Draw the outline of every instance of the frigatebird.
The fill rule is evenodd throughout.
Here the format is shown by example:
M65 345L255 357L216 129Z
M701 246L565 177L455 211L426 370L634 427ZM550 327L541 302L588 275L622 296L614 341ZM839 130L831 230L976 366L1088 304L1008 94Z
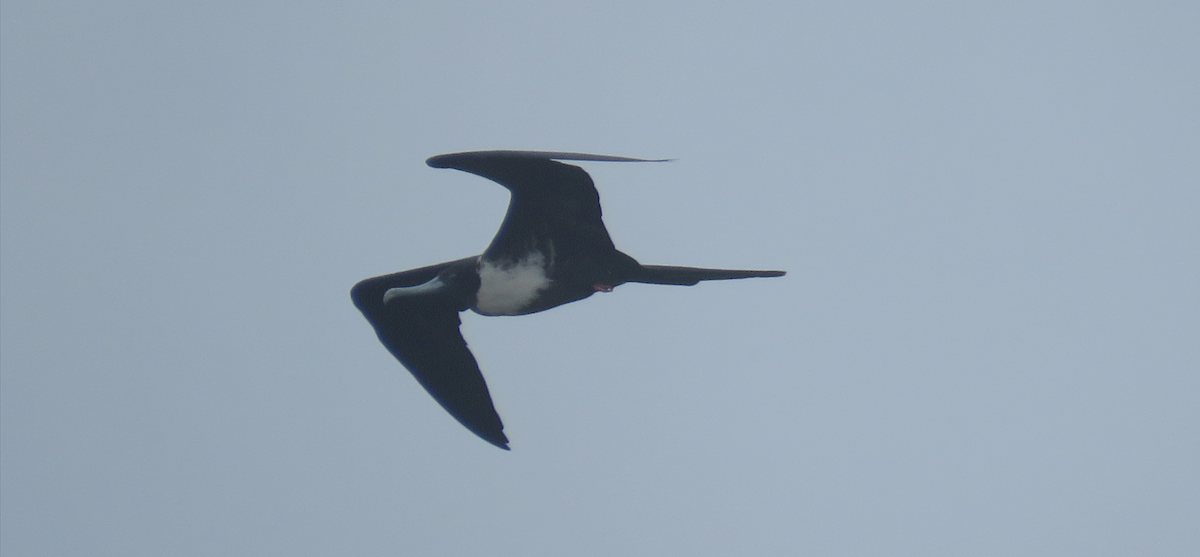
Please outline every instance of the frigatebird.
M437 155L425 161L430 167L458 169L495 181L512 192L507 213L493 241L481 255L363 280L352 288L351 299L374 328L381 342L449 414L472 432L495 446L508 450L508 441L479 367L461 333L459 313L469 309L486 316L531 314L589 297L596 292L608 292L627 282L693 286L700 281L783 276L784 271L714 269L642 264L616 249L603 224L599 196L591 178L582 168L557 161L661 162L644 159L563 152L519 151L478 151Z

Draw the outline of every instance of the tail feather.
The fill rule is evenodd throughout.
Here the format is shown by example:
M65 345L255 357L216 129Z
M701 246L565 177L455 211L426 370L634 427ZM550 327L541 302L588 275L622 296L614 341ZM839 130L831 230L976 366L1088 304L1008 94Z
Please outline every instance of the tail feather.
M642 265L639 273L628 281L632 282L654 284L681 285L690 286L706 280L724 280L763 277L777 277L785 275L786 271L762 270L746 270L716 269L654 265Z

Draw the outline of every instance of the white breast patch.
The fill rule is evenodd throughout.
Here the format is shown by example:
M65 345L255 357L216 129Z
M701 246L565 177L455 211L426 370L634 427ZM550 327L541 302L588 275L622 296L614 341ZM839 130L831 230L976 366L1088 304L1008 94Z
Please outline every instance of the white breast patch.
M480 260L479 267L480 287L477 294L476 306L472 309L481 314L491 316L504 315L518 315L524 313L522 309L528 306L551 282L545 273L545 257L537 251L515 264L502 266L484 259Z

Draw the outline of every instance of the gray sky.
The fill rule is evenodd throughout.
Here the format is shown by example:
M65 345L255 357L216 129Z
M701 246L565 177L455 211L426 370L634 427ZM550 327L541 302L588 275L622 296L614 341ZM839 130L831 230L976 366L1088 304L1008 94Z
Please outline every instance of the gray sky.
M4 0L0 31L2 382L0 386L0 550L5 555L845 555L1200 555L1200 57L1200 3L1178 2L806 3L82 2ZM536 316L465 319L464 331L484 369L514 448L505 453L476 438L446 415L382 347L347 295L361 278L479 253L500 224L508 192L482 178L424 166L425 157L454 150L506 149L564 150L678 160L654 164L582 163L599 185L608 226L617 246L645 263L787 269L787 278L672 287L632 285Z

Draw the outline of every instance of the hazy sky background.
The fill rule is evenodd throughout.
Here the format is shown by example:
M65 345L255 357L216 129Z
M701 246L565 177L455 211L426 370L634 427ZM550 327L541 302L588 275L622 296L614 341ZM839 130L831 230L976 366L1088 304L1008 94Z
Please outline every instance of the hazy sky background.
M7 556L245 555L816 555L825 556L1200 555L1200 3L1194 2L375 2L5 2L0 13L1 378L0 551ZM473 436L446 414L384 349L349 300L348 289L361 278L477 254L490 242L508 202L504 188L465 173L426 168L425 157L454 150L556 149L677 160L658 164L581 163L598 182L608 226L617 246L645 263L787 269L788 277L676 287L632 285L542 314L509 319L464 315L464 331L484 369L514 449L502 452Z

